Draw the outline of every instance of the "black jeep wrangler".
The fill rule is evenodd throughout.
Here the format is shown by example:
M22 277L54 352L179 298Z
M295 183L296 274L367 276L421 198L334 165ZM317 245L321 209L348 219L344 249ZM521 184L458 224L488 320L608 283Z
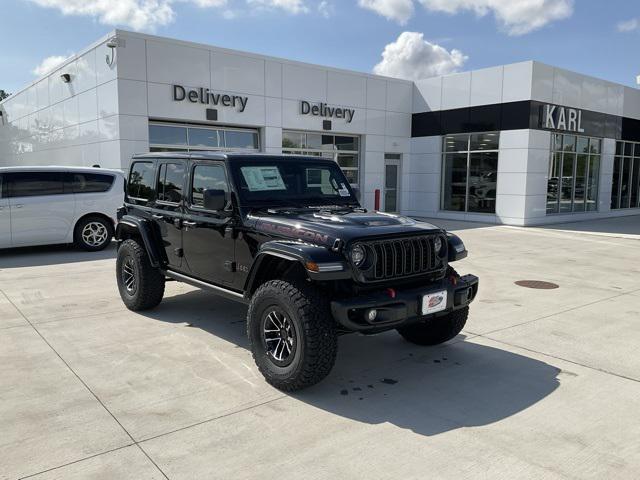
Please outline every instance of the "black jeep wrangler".
M138 311L156 307L163 298L165 283L169 278L207 289L228 298L248 303L247 330L255 363L268 382L281 390L294 391L317 383L330 373L336 359L338 334L354 332L369 334L395 329L408 341L421 345L436 345L456 337L466 323L468 306L477 294L478 278L472 275L459 276L449 264L467 255L461 239L437 227L401 216L368 211L361 207L347 179L334 161L311 157L251 154L204 153L161 153L133 156L129 175L124 206L119 210L116 237L118 241L117 282L122 300L129 309Z

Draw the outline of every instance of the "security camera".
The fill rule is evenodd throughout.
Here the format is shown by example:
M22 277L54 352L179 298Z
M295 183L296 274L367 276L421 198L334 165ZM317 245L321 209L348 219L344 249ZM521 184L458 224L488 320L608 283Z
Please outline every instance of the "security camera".
M65 73L60 75L61 80L65 83L70 83L71 81L71 75L67 73Z

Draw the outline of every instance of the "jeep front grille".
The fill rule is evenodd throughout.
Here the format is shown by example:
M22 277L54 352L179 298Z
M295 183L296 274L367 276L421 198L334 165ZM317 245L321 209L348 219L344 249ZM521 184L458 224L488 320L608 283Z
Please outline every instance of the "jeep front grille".
M374 281L400 278L424 274L442 269L445 265L444 261L436 252L434 246L435 235L421 236L385 240L362 243L367 246L368 253L372 254L373 258L370 267L364 274L366 281ZM446 239L442 238L444 244L446 249Z

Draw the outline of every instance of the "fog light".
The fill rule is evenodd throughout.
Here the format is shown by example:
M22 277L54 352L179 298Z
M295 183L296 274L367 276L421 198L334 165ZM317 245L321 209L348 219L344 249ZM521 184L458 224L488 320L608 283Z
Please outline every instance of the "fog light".
M373 309L369 310L368 310L366 314L368 321L372 322L375 321L375 320L377 316L377 310Z

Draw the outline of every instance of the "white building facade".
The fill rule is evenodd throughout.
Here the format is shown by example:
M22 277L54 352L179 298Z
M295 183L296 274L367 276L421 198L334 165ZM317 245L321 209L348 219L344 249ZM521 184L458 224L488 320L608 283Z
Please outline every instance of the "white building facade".
M375 194L379 190L381 209L421 217L455 218L518 225L527 225L640 213L640 91L534 62L527 62L412 82L318 66L164 38L117 30L63 63L59 68L0 103L0 165L95 165L126 170L133 153L160 151L235 150L275 153L298 153L337 160L352 184L359 187L365 207L374 208Z

